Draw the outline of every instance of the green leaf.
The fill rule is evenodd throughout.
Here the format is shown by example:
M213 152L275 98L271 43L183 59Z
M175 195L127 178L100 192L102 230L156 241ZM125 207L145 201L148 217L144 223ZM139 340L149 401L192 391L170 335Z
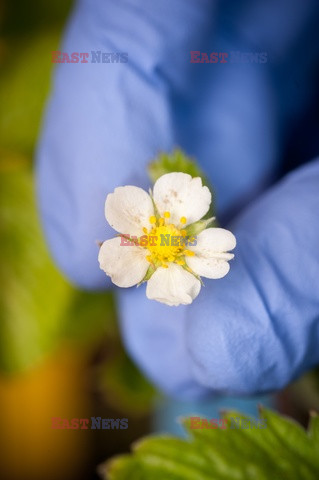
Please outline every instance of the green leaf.
M264 435L268 437L268 441L276 449L277 453L282 452L284 453L282 462L284 466L288 468L288 462L290 469L292 464L296 478L313 478L312 475L318 475L319 469L318 445L313 440L298 423L291 419L288 419L274 412L265 409L261 409L261 416L267 420L267 428Z
M268 480L272 478L278 480L317 480L319 476L318 448L318 417L313 414L308 434L294 421L269 410L262 409L259 422L237 412L228 412L223 415L225 428L208 428L192 429L190 419L184 419L183 423L189 435L188 440L165 436L153 436L145 438L134 445L132 454L118 457L109 461L105 478L112 480L155 480L159 479L172 480ZM207 427L211 424L206 422Z
M135 452L138 456L143 458L143 464L150 466L155 466L168 474L177 476L175 478L183 478L191 480L200 479L205 479L210 480L212 471L211 466L205 457L199 454L199 450L195 448L192 444L184 440L166 435L156 437L150 437L137 442L133 447Z
M109 480L146 480L149 478L155 478L153 477L147 477L146 467L143 467L138 458L133 458L129 455L121 455L108 462L104 465L100 466L99 473L105 478L109 478ZM134 471L134 477L132 477L132 471Z

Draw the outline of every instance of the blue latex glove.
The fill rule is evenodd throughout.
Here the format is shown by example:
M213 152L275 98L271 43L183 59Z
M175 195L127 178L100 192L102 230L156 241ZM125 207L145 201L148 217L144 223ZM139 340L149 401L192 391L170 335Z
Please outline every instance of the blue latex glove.
M103 217L105 196L119 185L132 184L147 188L146 164L161 150L170 151L174 145L180 145L197 158L216 188L218 213L230 211L252 199L274 176L278 162L280 146L278 139L283 133L282 120L299 111L311 95L311 60L316 50L308 48L308 55L298 72L304 83L303 94L294 92L294 82L285 81L284 86L276 81L276 65L199 65L190 63L190 50L213 51L269 51L280 65L284 58L286 67L295 63L294 46L317 6L312 2L282 1L270 6L267 2L213 2L209 0L160 0L162 2L81 0L72 17L62 49L67 52L128 52L128 64L61 64L56 71L54 86L38 151L38 189L39 203L47 238L56 262L71 280L85 288L101 288L109 286L108 280L98 267L96 241L114 236ZM119 291L119 305L124 339L128 349L144 371L165 391L185 397L195 397L210 391L256 392L279 388L304 370L318 362L318 288L315 281L318 274L318 246L319 229L315 209L319 184L318 166L313 165L277 187L253 205L233 225L239 243L230 274L223 280L209 283L191 307L169 308L147 300L143 288ZM281 26L273 40L273 18L278 18ZM281 94L288 91L287 99Z
M144 291L120 292L125 341L133 356L162 388L175 395L181 395L188 398L203 394L209 389L219 392L242 394L268 391L282 387L291 380L319 362L319 256L318 252L319 230L318 220L319 198L319 160L294 173L266 194L239 217L232 227L237 239L236 256L228 276L215 282L207 281L199 297L191 306L173 308L144 301Z

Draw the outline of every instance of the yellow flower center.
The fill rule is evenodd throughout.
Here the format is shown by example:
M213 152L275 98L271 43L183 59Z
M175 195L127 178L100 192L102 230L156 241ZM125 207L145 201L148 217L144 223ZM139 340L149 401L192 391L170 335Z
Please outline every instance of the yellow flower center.
M186 231L182 227L187 221L186 217L181 217L179 226L169 223L170 213L165 211L162 217L158 219L154 216L149 217L150 223L154 226L149 230L143 228L144 233L147 235L147 245L144 247L149 250L150 254L145 258L153 265L168 268L168 262L174 262L180 265L186 265L185 260L185 256L193 256L194 252L187 249Z

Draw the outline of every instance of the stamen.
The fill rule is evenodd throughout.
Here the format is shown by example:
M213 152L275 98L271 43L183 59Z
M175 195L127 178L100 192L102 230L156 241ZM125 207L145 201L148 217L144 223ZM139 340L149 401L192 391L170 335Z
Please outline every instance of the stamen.
M187 236L186 230L181 228L181 225L187 223L186 217L181 217L179 226L172 224L170 224L168 220L171 216L170 211L165 211L160 218L153 215L148 218L151 225L149 229L145 227L143 229L144 234L147 234L149 239L154 237L158 240L155 242L151 241L146 244L143 242L143 248L147 249L150 254L146 256L146 260L155 268L160 265L164 268L168 268L170 263L174 262L186 268L185 256L192 256L195 254L190 250L186 250L187 245L182 238ZM172 242L172 238L180 236L180 242ZM169 241L167 244L167 237Z

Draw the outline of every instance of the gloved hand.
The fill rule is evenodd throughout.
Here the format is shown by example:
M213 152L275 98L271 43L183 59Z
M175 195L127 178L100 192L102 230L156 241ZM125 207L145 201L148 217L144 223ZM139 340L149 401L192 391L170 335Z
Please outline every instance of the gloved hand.
M319 224L318 220L319 200L319 159L290 175L251 206L233 223L232 230L237 238L237 245L230 272L225 278L214 282L208 281L198 298L190 306L173 308L144 301L144 291L120 292L121 315L125 341L132 355L159 386L172 394L189 398L206 394L210 388L214 391L241 394L265 392L281 388L291 380L319 362Z
M263 188L276 169L278 144L277 97L281 89L273 82L269 65L220 65L190 64L190 51L257 50L271 50L281 59L295 60L291 47L314 7L310 1L290 8L290 21L278 30L276 41L272 43L272 29L261 30L255 27L256 18L272 27L274 12L285 19L285 0L270 8L263 2L255 16L253 2L227 2L236 11L237 25L232 13L221 18L221 28L217 28L221 5L210 0L162 0L158 2L95 0L80 0L72 17L61 52L128 52L128 64L60 64L56 71L53 90L38 151L37 174L39 204L47 238L56 262L71 280L85 288L102 288L111 285L98 266L96 241L114 236L104 217L105 196L119 185L132 184L147 188L146 164L161 150L169 151L177 144L196 157L217 191L217 214L233 209ZM310 176L311 188L304 182L298 183L303 193L297 198L283 186L257 204L235 224L238 246L231 274L223 280L209 283L192 307L169 308L146 300L142 288L119 291L119 305L125 342L129 351L150 377L166 391L184 396L195 396L209 390L251 392L278 388L318 360L315 348L315 309L318 314L313 277L317 271L314 265L306 271L307 261L298 261L300 245L315 257L315 228L308 223L314 197L315 176ZM301 99L299 94L289 105L289 112L296 110ZM287 119L288 103L282 102L280 119ZM311 232L301 238L300 225ZM294 208L303 212L301 219L294 215ZM309 65L303 64L305 83ZM289 241L286 248L281 244L283 238ZM271 232L266 222L276 227Z

